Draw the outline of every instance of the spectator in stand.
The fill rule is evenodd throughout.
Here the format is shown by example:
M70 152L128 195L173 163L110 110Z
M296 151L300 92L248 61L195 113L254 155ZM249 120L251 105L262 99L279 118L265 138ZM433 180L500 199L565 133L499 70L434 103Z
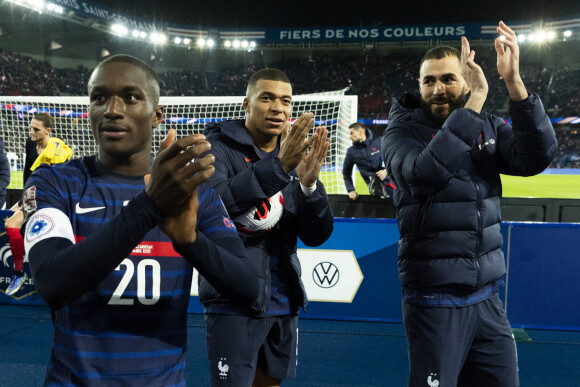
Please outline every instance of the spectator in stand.
M349 136L353 145L347 149L342 172L345 186L350 200L355 200L359 197L352 178L353 172L353 167L356 165L371 194L386 199L391 199L393 191L395 187L388 176L383 161L381 153L381 138L373 136L372 132L361 123L357 122L349 125Z

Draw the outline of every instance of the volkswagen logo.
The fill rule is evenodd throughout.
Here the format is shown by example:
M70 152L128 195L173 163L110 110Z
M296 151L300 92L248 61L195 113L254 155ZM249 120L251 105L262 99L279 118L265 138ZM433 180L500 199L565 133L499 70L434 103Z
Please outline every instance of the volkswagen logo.
M329 262L322 262L315 266L313 273L313 279L315 284L322 288L330 288L334 286L338 283L340 275L337 266Z

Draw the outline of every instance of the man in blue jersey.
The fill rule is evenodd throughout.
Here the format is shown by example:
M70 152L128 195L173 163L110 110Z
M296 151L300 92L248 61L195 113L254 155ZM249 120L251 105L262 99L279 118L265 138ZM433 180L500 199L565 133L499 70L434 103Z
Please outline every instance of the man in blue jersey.
M496 30L503 38L496 38L497 70L508 90L512 125L482 110L488 91L488 83L465 36L461 40L461 52L454 47L440 46L428 51L420 63L419 96L407 94L392 106L389 125L383 137L382 148L387 169L397 188L394 192L394 202L400 234L398 253L399 276L403 289L403 318L407 334L410 366L410 386L481 386L514 387L519 385L516 345L498 290L502 285L506 268L502 248L500 203L501 191L500 174L528 176L540 173L550 164L558 147L554 131L538 95L527 91L519 72L519 49L515 32L501 21Z
M211 148L203 135L193 135L174 141L174 131L151 165L152 131L162 121L163 107L159 105L159 81L154 71L144 62L126 55L115 55L101 62L91 75L88 86L90 102L89 111L93 135L98 145L98 154L47 168L40 166L27 182L23 196L25 216L25 244L36 289L52 311L55 331L50 362L45 381L45 385L132 386L169 386L185 385L186 324L193 266L217 289L243 305L253 305L257 295L257 275L247 258L241 241L216 192L203 183L214 173L213 156L198 157Z
M298 334L298 309L307 305L307 298L301 279L300 263L297 256L297 237L308 246L318 246L328 239L333 229L333 215L323 184L317 180L329 146L327 139L328 131L320 126L308 140L307 136L314 125L313 113L303 113L288 131L292 107L292 87L286 75L280 70L271 68L258 71L250 78L243 104L247 118L209 125L206 130L215 158L215 173L208 181L220 195L230 215L237 224L250 259L258 271L260 288L257 301L250 307L239 304L212 286L202 274L200 278L200 300L205 304L208 350L211 377L213 386L280 386L281 380L294 378L296 373Z

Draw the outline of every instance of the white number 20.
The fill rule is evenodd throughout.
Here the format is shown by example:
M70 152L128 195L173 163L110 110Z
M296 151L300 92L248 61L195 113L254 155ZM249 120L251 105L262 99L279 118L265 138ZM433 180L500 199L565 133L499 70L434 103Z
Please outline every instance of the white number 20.
M158 261L150 259L143 259L137 266L137 298L140 303L144 305L152 305L158 302L160 298L160 289L161 269ZM134 263L128 259L124 259L121 263L115 270L117 271L121 270L121 266L125 266L126 270L120 282L108 303L110 305L134 305L134 298L122 298L124 292L132 278L135 270ZM145 288L148 282L151 284L151 297L147 298ZM151 280L147 282L146 274L149 267L151 274Z

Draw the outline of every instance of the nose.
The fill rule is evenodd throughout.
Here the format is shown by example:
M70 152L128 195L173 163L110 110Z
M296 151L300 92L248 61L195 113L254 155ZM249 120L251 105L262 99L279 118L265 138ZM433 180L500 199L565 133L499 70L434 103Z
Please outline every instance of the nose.
M277 112L282 112L282 103L281 101L276 99L276 100L273 101L271 108L272 111Z
M433 90L433 94L437 95L444 94L445 92L445 86L442 82L438 81L437 81Z
M123 117L125 105L121 97L113 96L108 101L106 106L105 117L111 119L119 118Z

